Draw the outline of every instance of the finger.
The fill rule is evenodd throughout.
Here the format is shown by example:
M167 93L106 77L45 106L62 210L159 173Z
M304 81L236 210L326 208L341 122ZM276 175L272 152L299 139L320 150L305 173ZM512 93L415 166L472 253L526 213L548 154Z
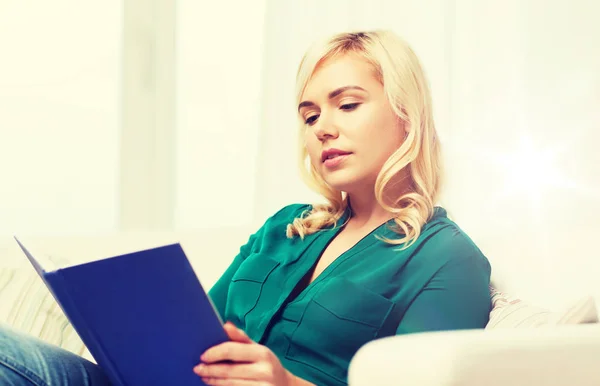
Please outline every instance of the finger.
M261 386L265 384L263 383L251 380L238 379L224 378L202 378L203 382L208 385L221 386Z
M253 341L248 337L244 331L236 327L233 323L229 322L224 323L224 328L227 334L232 341L234 341L244 343L253 343Z
M250 380L261 380L263 381L272 378L272 372L268 366L263 363L253 363L231 364L217 363L219 364L200 364L194 367L193 371L198 375L204 378L226 378Z
M266 350L263 346L256 344L249 344L237 342L226 342L212 347L203 353L201 357L201 361L207 363L212 363L224 361L243 362L256 362L266 357Z

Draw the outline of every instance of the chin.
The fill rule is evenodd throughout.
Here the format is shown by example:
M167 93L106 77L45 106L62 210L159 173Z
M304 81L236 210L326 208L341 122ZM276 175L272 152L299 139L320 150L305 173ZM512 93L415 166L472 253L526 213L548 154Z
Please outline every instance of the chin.
M322 176L325 182L332 188L338 191L345 192L350 192L356 190L360 187L365 187L365 182L359 176L353 175L349 175L345 173L333 173L329 175ZM331 175L336 174L338 175Z

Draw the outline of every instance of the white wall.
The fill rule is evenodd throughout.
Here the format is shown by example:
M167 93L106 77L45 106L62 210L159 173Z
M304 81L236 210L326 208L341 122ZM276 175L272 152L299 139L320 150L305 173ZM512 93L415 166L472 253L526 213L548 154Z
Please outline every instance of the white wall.
M117 190L119 129L119 95L121 8L117 2L83 2L72 0L49 1L2 1L0 5L0 233L88 233L115 229L118 217L118 194Z

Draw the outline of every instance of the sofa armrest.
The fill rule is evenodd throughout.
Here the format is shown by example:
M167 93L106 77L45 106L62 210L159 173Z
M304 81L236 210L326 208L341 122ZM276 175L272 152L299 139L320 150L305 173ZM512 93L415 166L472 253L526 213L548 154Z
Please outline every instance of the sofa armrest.
M370 342L361 348L351 361L348 379L351 386L401 385L442 386L458 385L465 386L533 386L600 385L600 324L590 324L524 329L470 330L418 333L384 338Z

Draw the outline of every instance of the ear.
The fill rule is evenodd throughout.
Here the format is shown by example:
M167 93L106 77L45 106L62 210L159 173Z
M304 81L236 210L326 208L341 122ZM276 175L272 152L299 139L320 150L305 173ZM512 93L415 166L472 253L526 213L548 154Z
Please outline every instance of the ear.
M410 131L410 126L409 122L405 120L398 116L397 121L399 129L405 132L405 137L409 135L408 134Z
M411 129L410 124L408 120L408 115L405 108L403 107L400 108L402 116L398 116L399 125L401 129L405 131L407 136ZM402 118L405 117L407 118Z

